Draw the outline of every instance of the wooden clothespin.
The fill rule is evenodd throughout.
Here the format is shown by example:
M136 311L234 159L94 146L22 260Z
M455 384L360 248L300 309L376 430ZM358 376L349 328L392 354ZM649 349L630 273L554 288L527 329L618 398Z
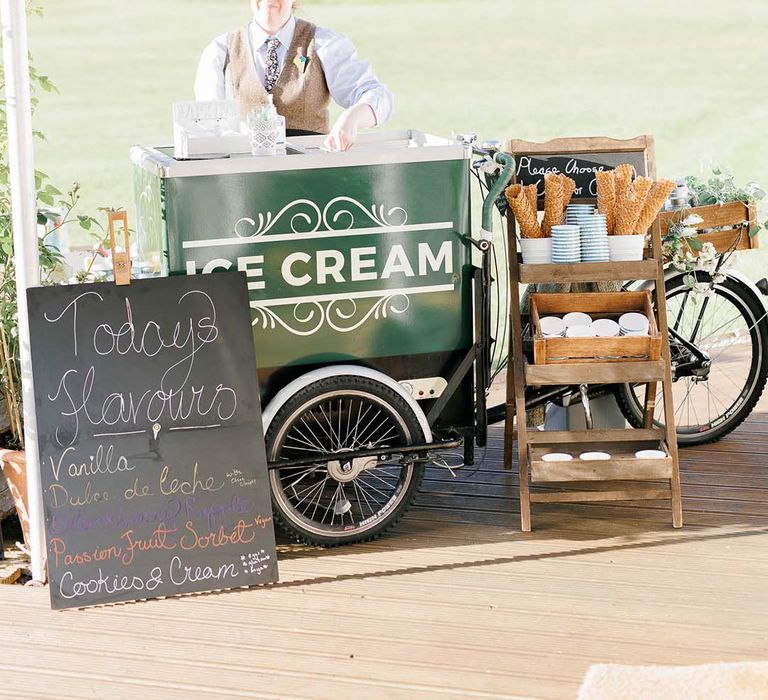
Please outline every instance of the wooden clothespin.
M108 227L113 265L114 281L116 285L126 285L130 284L131 278L131 263L128 230L128 225L127 212L123 211L108 212ZM123 243L124 249L118 252L115 239L115 222L122 222L123 238Z

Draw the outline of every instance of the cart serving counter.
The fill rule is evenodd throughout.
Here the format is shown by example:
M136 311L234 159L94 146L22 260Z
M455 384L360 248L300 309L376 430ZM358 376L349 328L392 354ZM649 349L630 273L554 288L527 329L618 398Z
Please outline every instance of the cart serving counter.
M236 269L247 274L276 518L306 541L330 544L368 539L396 521L418 490L426 454L439 446L458 445L460 436L484 438L486 362L478 368L477 304L482 303L482 285L472 285L480 271L472 266L469 183L472 149L416 131L367 135L351 152L322 151L322 137L290 138L284 153L271 157L238 156L206 160L175 161L170 148L134 147L137 230L142 256L161 274L201 274ZM468 439L467 458L475 439Z

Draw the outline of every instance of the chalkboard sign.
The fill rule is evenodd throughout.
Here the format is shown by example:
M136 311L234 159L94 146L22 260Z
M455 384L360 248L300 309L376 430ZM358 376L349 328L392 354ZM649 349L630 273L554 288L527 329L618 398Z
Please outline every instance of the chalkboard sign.
M642 136L634 139L620 140L600 137L596 138L564 138L542 143L513 140L506 142L504 150L516 157L515 181L524 185L536 184L542 205L544 196L544 176L548 173L562 173L574 180L577 186L572 201L595 200L597 193L595 172L614 169L618 164L629 163L634 167L637 175L655 176L653 161L653 139L649 136Z
M28 291L32 357L51 599L53 608L76 607L254 585L277 580L276 555L246 279L241 272L140 280L123 287L108 283L35 288Z

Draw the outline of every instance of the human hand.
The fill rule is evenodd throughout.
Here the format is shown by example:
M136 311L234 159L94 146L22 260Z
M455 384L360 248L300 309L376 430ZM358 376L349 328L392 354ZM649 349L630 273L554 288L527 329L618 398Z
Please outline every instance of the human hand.
M336 121L324 142L325 148L335 151L347 151L356 143L359 129L372 127L376 125L375 113L369 104L361 102L345 110Z
M356 141L358 132L357 121L352 114L348 110L341 114L334 124L324 143L325 148L332 151L345 151L350 149Z

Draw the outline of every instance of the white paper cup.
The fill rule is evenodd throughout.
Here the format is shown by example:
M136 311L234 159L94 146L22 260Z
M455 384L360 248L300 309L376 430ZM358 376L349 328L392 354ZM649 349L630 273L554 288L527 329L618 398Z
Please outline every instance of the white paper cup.
M524 264L547 264L552 262L552 238L521 238L520 243Z
M610 260L613 262L642 260L643 256L645 236L642 234L634 235L612 235L608 237L608 241L610 250Z

